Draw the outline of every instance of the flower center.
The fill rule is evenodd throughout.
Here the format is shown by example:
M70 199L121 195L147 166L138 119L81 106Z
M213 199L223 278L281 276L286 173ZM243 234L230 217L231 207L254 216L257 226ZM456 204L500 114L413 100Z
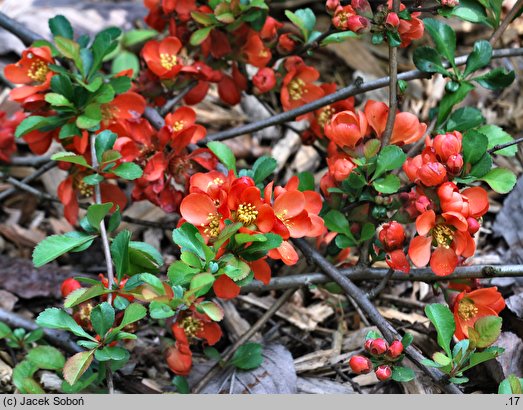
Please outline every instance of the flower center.
M168 70L170 70L175 66L177 65L177 59L176 55L169 54L165 53L161 53L160 56L160 62L161 66Z
M292 100L298 100L302 98L303 94L307 92L308 91L304 88L306 84L305 83L302 79L298 78L294 78L289 84L288 87L289 93Z
M256 220L258 213L255 206L250 203L243 203L238 206L236 217L237 220L247 226L252 224Z
M119 110L119 108L113 105L109 104L104 104L100 107L102 118L105 121L111 121L116 118L117 118Z
M443 224L439 224L434 227L432 233L432 238L436 241L437 245L442 247L449 248L452 241L454 237L454 232L450 226Z
M201 321L191 316L188 317L187 317L181 322L181 326L184 330L187 337L190 338L195 337L195 335L199 332L203 330L203 325Z
M468 299L463 299L459 302L458 311L458 315L464 320L468 320L476 316L479 310L478 309L474 304L472 300Z
M28 77L32 79L33 81L38 82L44 82L46 79L47 74L49 71L48 65L42 60L38 59L36 59L31 65L27 73Z
M185 123L186 122L182 120L180 121L176 121L173 125L172 127L173 131L177 132L183 130Z
M86 184L83 180L85 176L85 174L76 174L74 177L73 182L73 186L84 198L91 197L94 195L94 187L91 185Z
M335 111L336 110L329 105L322 109L320 114L318 116L317 120L320 126L324 127L326 123L330 120Z
M219 226L220 222L220 215L218 214L209 213L207 219L208 222L206 226L202 224L202 228L203 227L205 226L204 233L208 235L213 238L218 236L220 232Z

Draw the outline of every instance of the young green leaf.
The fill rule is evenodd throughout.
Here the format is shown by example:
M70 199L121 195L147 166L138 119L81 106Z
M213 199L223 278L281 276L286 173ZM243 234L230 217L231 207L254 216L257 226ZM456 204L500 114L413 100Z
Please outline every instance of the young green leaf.
M129 256L129 246L131 234L128 230L123 230L116 236L111 244L110 248L113 259L118 280L120 280L124 275L128 273L129 263L130 263Z
M395 145L390 145L383 148L379 154L377 158L377 164L373 179L380 177L384 173L396 169L402 166L406 159L406 155L401 148Z
M225 165L228 170L232 170L236 175L236 159L232 151L228 146L223 143L216 141L212 141L207 144L208 148L214 153L221 163Z
M113 327L115 319L115 311L113 307L107 302L102 302L102 303L94 307L90 314L90 318L93 328L96 332L96 333L102 337L106 334L109 329Z
M95 239L97 235L89 235L76 232L72 232L62 235L53 235L46 238L35 247L32 257L34 266L39 267L54 260L60 256L81 246Z
M230 362L234 366L240 369L245 370L249 370L254 369L258 367L262 364L263 360L262 353L263 349L261 345L257 343L246 343L238 348L238 349L234 354Z
M515 174L511 171L507 169L503 168L495 168L490 170L487 174L479 178L484 181L495 191L501 194L505 194L510 192L513 188L517 182L517 178Z
M143 171L140 166L132 162L124 162L116 168L112 169L111 172L116 175L124 179L129 180L134 180L141 177L143 175Z
M62 369L65 363L65 359L62 353L57 349L51 346L38 346L31 349L25 358L29 361L35 366L40 369L53 370L58 370Z
M440 20L429 18L423 20L425 28L432 38L435 44L437 51L442 55L450 62L452 66L455 66L454 57L455 59L456 39L456 33L451 27Z
M466 68L463 75L465 77L474 72L482 68L486 67L489 63L492 57L492 46L488 41L484 40L475 41L472 53L468 56L466 64Z
M448 307L441 304L431 304L425 307L425 313L436 329L437 333L437 340L439 345L449 357L451 356L450 343L454 334L456 327L453 314Z
M74 385L79 379L87 370L93 361L95 350L91 350L78 353L69 358L65 364L63 370L63 374L64 378L70 385Z
M95 341L94 337L90 335L79 325L76 322L72 317L63 310L56 308L48 308L40 313L35 322L41 327L54 329L67 330L76 335L80 337L86 338Z

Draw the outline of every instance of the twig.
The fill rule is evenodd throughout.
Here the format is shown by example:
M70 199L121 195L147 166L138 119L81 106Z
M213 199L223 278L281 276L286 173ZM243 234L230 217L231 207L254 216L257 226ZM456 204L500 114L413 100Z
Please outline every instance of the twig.
M375 288L373 288L369 293L368 291L367 297L372 300L373 299L377 297L384 289L392 277L393 273L394 275L394 271L393 269L389 269L387 273Z
M342 288L347 295L353 298L363 311L378 328L386 339L390 342L401 337L395 329L383 317L371 302L359 288L352 282L348 278L344 276L329 262L318 252L302 239L295 239L293 241L306 257L311 259L329 276ZM449 384L445 375L436 369L426 367L422 362L425 358L416 348L410 346L405 350L406 354L415 364L438 384L445 392L453 394L459 394L463 393L456 386Z
M231 359L233 355L239 347L251 338L283 305L292 295L295 291L295 289L288 289L258 320L255 324L234 343L222 356L222 361L226 362ZM221 369L219 363L215 363L193 389L193 393L199 393L207 384Z
M523 277L523 265L506 265L500 266L490 265L460 266L450 275L444 277L435 275L430 268L411 269L410 273L396 272L392 275L391 280L398 281L421 282L432 283L465 279L487 279L503 277ZM264 285L262 282L254 281L249 284L242 287L242 293L256 292L259 293L274 290L280 290L310 285L317 285L332 282L331 278L321 273L308 273L272 278L268 285ZM388 269L361 267L355 267L346 269L340 270L340 274L352 281L362 281L381 280L388 274Z
M516 145L523 142L523 137L511 141L503 144L498 144L493 147L489 150L488 151L489 154L495 153L495 152L511 146Z
M394 126L397 108L397 80L398 74L397 51L397 47L393 46L389 44L389 110L387 118L385 130L381 138L382 142L381 147L382 148L388 145L390 141ZM400 0L393 0L392 11L399 14Z
M337 375L343 380L349 383L350 383L354 390L360 394L364 394L359 384L357 383L348 376L344 374L338 365L330 365L331 369L334 370Z
M160 114L162 117L168 114L185 96L187 94L198 84L196 81L192 81L186 86L174 97L165 104L160 111Z
M105 220L102 218L99 226L102 243L106 265L108 281L108 288L112 290L114 283L114 278L113 265L108 236L105 225ZM96 135L91 133L90 139L90 143L92 162L92 167L97 173L99 168L95 144L96 140ZM109 366L106 369L106 380L109 394L114 394L114 385L112 372ZM95 204L102 204L101 191L99 183L94 184L95 196ZM107 303L112 304L113 296L111 292L107 296Z
M496 44L515 17L520 10L523 6L523 0L518 0L516 3L508 13L499 26L492 35L489 41L492 46Z
M37 179L42 175L57 165L55 161L49 161L30 175L19 181L25 184L28 184ZM10 188L0 193L0 203L11 195L17 192L17 188Z
M17 157L12 157L9 162L4 165L8 166L31 166L35 167L40 166L47 163L51 161L50 156L39 156Z

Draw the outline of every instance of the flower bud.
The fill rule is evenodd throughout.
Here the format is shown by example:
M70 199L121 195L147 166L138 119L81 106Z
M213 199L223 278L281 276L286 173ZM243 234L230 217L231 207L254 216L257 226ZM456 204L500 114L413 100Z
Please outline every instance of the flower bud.
M64 298L74 291L82 287L81 285L76 279L72 278L67 278L69 279L64 280L61 285L61 293Z
M333 176L336 181L340 182L344 180L349 176L352 171L356 166L350 159L344 158L337 158L334 162L334 164L329 164L329 170Z
M265 67L258 70L258 72L254 76L252 80L254 85L259 93L264 93L269 91L273 89L276 84L276 78L273 68Z
M364 348L365 350L370 353L370 348L373 341L373 339L368 339L365 341Z
M461 154L456 154L458 155L451 155L448 159L446 163L447 168L450 173L454 175L456 175L460 173L463 167L464 161L463 163L463 158Z
M439 185L445 181L447 176L446 167L445 169L444 165L438 162L430 162L423 165L418 171L418 176L421 182L426 186L435 186Z
M360 355L356 355L351 357L349 361L349 365L354 373L359 374L364 374L368 373L372 370L373 366L371 360L366 357Z
M333 14L340 5L340 0L327 0L326 3L326 7L327 11L329 14Z
M373 340L370 346L370 353L374 356L378 356L382 355L386 352L389 347L389 346L385 339L379 338Z
M400 20L398 16L395 12L390 12L387 16L385 22L386 27L389 29L397 28L399 26L400 22Z
M282 52L287 54L292 52L296 46L296 42L291 38L289 33L287 33L281 35L278 40L278 47Z
M421 155L418 155L413 158L407 158L403 165L403 170L411 182L417 182L418 178L418 174L417 176L418 171L423 164L423 159Z
M467 217L468 228L468 232L472 235L473 235L478 232L479 228L480 230L480 225L478 220L474 218L470 217L468 219Z
M427 210L431 209L431 202L427 196L423 195L421 195L416 199L415 203L415 207L418 212L421 213L425 212Z
M443 6L450 7L455 7L459 5L459 0L442 0L441 3Z
M387 358L395 359L399 357L402 354L403 350L403 345L400 340L395 340L389 347L386 353Z
M437 157L441 162L445 163L451 156L460 154L462 147L462 134L457 131L453 131L455 132L445 134L441 134L436 136L433 141L433 147L435 151Z
M392 371L389 365L380 365L375 371L376 377L381 381L385 381L389 379L392 375Z
M379 233L379 239L384 246L386 250L393 250L402 247L403 243L405 239L405 234L403 226L397 222L394 221L389 223L385 223L382 227L382 229Z

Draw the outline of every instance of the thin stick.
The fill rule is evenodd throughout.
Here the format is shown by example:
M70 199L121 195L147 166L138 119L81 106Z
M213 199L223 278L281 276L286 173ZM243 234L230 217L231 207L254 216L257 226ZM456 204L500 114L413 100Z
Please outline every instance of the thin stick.
M295 291L295 289L288 289L258 320L255 324L234 343L222 356L222 361L226 362L232 358L237 349L251 338L257 331L261 329L266 322L275 314L292 295ZM208 372L198 383L193 389L193 393L199 393L220 370L221 368L217 362L216 364L211 367Z
M28 184L39 178L42 175L57 165L55 161L50 161L45 164L30 175L19 181L25 184ZM0 203L11 195L17 192L17 188L10 188L0 193Z
M395 121L397 109L397 78L398 74L397 51L397 47L393 46L389 44L389 110L387 118L385 130L381 138L382 142L381 148L382 148L388 145L390 141ZM393 0L392 11L395 13L399 13L400 4L400 0Z
M102 218L99 226L106 265L108 281L108 288L112 290L114 283L114 279L113 264L111 255L110 246L104 219ZM90 143L92 162L92 166L95 171L98 171L99 167L97 156L95 143L96 139L96 135L91 133L90 139ZM114 385L112 372L109 366L106 369L106 374L107 386L109 394L114 394ZM94 184L95 196L95 204L102 204L101 191L99 183ZM112 304L113 296L111 292L107 296L107 303Z
M192 81L186 86L174 97L165 104L160 111L160 114L162 117L168 114L185 96L187 94L199 83L195 81Z
M523 265L506 265L500 266L490 265L460 266L450 275L444 277L435 275L430 268L411 269L410 273L397 272L393 273L391 280L398 281L421 282L432 283L465 279L489 279L503 277L523 277ZM274 290L281 290L298 287L312 285L324 284L333 281L330 277L321 273L308 273L279 277L273 277L268 285L264 285L262 282L254 281L249 284L242 287L242 293L247 293L254 292L259 293ZM340 274L352 281L361 281L382 280L388 273L388 269L361 267L355 267L346 269L340 270Z
M402 337L379 312L376 308L360 289L352 282L344 276L329 262L318 252L314 249L305 241L301 239L292 240L306 257L313 261L344 290L347 295L353 298L363 311L378 328L386 339L391 342ZM447 393L458 394L463 393L455 385L449 384L445 375L436 369L426 367L423 363L424 357L421 352L412 346L409 346L405 351L407 356L436 383Z
M11 157L9 162L4 165L8 166L30 166L35 167L43 165L51 161L50 156L43 155L41 156L16 157Z
M520 10L523 6L523 0L518 0L503 20L499 26L495 31L491 37L489 41L492 46L496 44L515 17Z
M498 144L493 147L489 150L488 151L489 154L495 153L495 152L514 145L518 144L523 142L523 137L511 141L503 144Z
M390 280L393 274L394 274L394 270L393 269L389 269L387 273L376 287L371 290L367 295L368 298L372 300L373 299L377 297L384 289Z

